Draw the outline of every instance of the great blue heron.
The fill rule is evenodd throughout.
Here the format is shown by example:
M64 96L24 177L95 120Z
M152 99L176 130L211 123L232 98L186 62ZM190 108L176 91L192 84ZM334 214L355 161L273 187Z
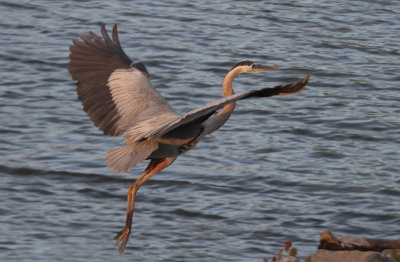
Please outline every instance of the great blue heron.
M225 97L211 102L184 115L179 115L172 108L154 88L149 80L149 74L143 63L133 63L123 50L118 39L117 26L113 27L111 40L103 24L101 28L102 39L92 32L88 32L89 36L80 35L82 41L73 40L73 45L70 46L70 62L69 67L73 80L77 80L77 92L84 109L94 124L107 135L114 136L125 135L124 146L107 151L106 162L107 166L115 172L125 172L143 160L149 159L150 163L137 180L129 187L127 203L127 214L125 228L116 235L116 244L120 244L119 251L122 255L126 246L130 233L136 193L140 186L151 177L173 163L179 155L193 148L204 136L217 130L227 121L234 109L235 101L255 97L267 97L277 95L284 95L297 93L304 89L309 79L309 75L295 83L234 94L232 87L232 82L236 76L245 73L253 73L279 69L275 67L262 66L249 61L242 61L237 64L228 72L223 81L222 88Z

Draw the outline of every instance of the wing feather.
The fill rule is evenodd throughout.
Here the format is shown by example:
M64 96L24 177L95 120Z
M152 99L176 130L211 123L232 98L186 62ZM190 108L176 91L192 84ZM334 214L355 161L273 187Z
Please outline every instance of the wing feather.
M150 137L154 137L161 136L183 125L193 122L197 122L198 119L202 119L202 121L205 121L213 114L218 110L228 104L239 100L256 97L268 97L276 95L280 95L291 94L299 92L303 90L307 84L310 77L310 74L304 78L296 82L290 84L284 85L280 85L273 88L266 88L258 90L254 90L246 92L234 94L234 95L215 100L199 108L195 109L180 117L175 119L170 122L156 128L147 133L143 133L142 137L137 137L137 140L144 140Z
M116 124L122 133L128 130L130 131L126 135L130 137L134 140L136 136L140 136L153 128L166 123L172 120L180 117L163 98L152 86L147 77L136 69L131 68L129 69L119 69L113 72L109 79L108 85L120 116Z
M69 68L72 78L77 81L77 91L79 100L82 102L84 111L86 112L94 124L107 135L115 136L124 133L129 127L137 132L144 132L142 121L150 121L159 125L172 120L179 116L173 110L150 83L148 79L143 73L148 73L143 65L135 66L132 61L125 53L122 48L118 37L117 26L114 25L111 39L106 30L104 24L101 27L101 38L92 32L88 32L88 36L82 35L80 37L83 41L73 40L73 44L70 48L70 63ZM142 128L136 129L133 127L139 123Z

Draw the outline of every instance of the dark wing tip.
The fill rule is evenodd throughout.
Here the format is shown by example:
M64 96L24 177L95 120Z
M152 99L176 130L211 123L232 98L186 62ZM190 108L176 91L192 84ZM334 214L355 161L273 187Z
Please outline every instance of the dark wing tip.
M116 36L116 26L114 26L113 33L113 37L114 41L111 40L107 32L104 24L101 24L101 34L96 34L92 32L80 36L81 40L73 40L70 49L70 54L69 71L73 80L77 81L77 86L78 97L81 101L84 109L95 125L107 135L118 135L121 131L117 124L119 117L117 110L109 89L107 85L109 76L117 69L129 69L132 61L123 51Z
M116 45L120 46L120 42L118 36L117 24L114 24L112 31L112 37Z
M132 62L130 58L126 55L121 46L118 36L117 28L117 24L114 24L112 31L112 40L110 37L106 29L105 24L101 24L100 36L90 31L86 34L80 35L81 41L75 40L71 41L74 43L70 46L70 57L72 64L85 63L86 60L91 60L91 63L95 62L100 62L104 66L111 67L115 67L112 69L125 68L129 68ZM109 64L114 62L114 66Z
M306 86L309 80L311 75L309 73L307 76L300 80L294 83L286 85L282 85L275 87L276 88L279 95L286 95L295 94L300 92L305 89Z
M112 43L112 42L107 32L106 28L104 24L101 24L101 33L102 35L104 40L108 43Z
M302 91L305 87L307 84L310 77L310 75L307 75L307 76L300 80L296 82L289 84L284 85L284 84L277 86L273 88L264 88L259 90L251 91L250 91L240 99L244 99L254 97L268 97L278 95L288 95L298 93Z

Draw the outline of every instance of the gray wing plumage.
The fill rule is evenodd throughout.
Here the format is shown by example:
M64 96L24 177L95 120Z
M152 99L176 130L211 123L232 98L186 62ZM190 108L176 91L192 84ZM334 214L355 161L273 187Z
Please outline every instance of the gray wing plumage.
M204 121L206 120L218 110L228 104L239 100L256 97L268 97L276 95L283 95L295 93L299 92L304 89L308 82L310 75L309 75L304 78L296 82L290 84L284 85L280 85L273 88L266 88L258 90L254 90L242 93L239 93L213 101L199 108L195 109L180 117L170 122L160 126L154 129L147 133L143 133L142 137L137 137L138 140L144 140L150 137L161 136L181 126L189 124L193 122Z
M115 24L112 31L112 40L108 35L103 24L101 27L102 39L90 31L89 37L81 36L83 42L75 40L70 48L70 72L73 79L77 81L77 89L78 97L81 101L84 109L94 124L107 135L117 136L129 129L133 129L137 132L132 132L132 136L140 135L141 132L147 132L150 124L160 125L180 117L167 103L154 88L146 76L147 71L142 64L132 64L132 60L126 55L121 46L118 37L117 28ZM140 128L133 128L140 125Z

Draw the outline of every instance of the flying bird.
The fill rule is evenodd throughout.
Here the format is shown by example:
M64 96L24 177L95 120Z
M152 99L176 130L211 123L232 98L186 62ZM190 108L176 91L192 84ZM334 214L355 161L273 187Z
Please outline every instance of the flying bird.
M245 99L298 93L304 89L309 79L309 75L297 82L285 85L281 85L271 88L266 88L235 94L232 88L233 79L241 74L254 73L280 69L275 67L259 65L249 61L241 61L230 69L223 80L222 89L225 97L215 100L184 115L178 114L157 91L151 84L149 79L150 75L143 63L135 63L124 53L119 40L117 30L117 25L114 25L111 39L106 30L105 25L101 25L101 38L92 32L80 36L82 41L74 40L70 48L70 56L69 71L73 80L77 81L77 89L78 97L91 121L106 135L113 136L125 135L124 146L107 151L106 160L107 166L115 172L125 172L144 160L150 160L148 166L135 182L128 189L126 223L124 229L118 233L115 238L120 254L124 252L130 234L136 193L140 186L151 177L170 165L182 154L196 146L203 137L217 130L228 120L234 109L236 101Z

